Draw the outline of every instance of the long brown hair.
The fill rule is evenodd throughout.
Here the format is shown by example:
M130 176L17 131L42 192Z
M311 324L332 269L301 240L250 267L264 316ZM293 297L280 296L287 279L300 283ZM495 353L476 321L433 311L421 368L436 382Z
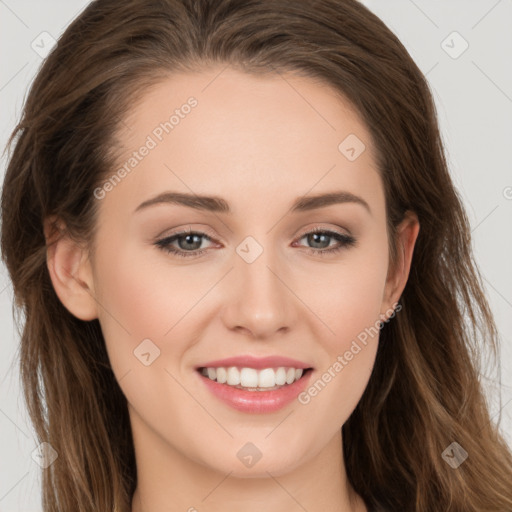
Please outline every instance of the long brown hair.
M352 103L372 134L385 193L391 259L395 261L395 228L407 209L417 213L421 227L399 314L383 326L373 374L356 409L342 428L345 460L349 481L370 507L419 512L512 511L512 454L492 420L479 381L479 350L485 346L495 355L498 341L497 331L472 254L468 219L450 177L439 132L435 108L427 82L399 40L376 16L355 0L96 0L70 25L44 63L32 85L19 122L8 143L11 150L2 193L2 253L14 286L16 307L25 314L21 334L20 361L24 396L39 440L49 442L60 457L42 473L43 511L129 511L137 477L132 436L125 398L111 370L98 320L87 322L75 318L63 306L53 289L47 268L44 220L55 216L76 241L92 246L97 218L95 187L111 174L115 164L115 132L133 102L150 85L178 70L200 70L212 64L228 65L250 73L294 72L326 82ZM455 441L469 456L456 470L441 455Z

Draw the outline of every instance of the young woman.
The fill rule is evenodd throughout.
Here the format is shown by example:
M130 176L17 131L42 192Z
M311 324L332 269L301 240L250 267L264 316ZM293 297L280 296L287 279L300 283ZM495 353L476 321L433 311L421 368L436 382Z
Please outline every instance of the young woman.
M292 1L288 0L96 0L65 31L36 78L15 131L2 196L2 252L14 286L16 304L25 315L20 352L25 397L38 437L50 450L42 481L44 511L327 511L512 511L512 454L491 419L479 381L479 345L497 346L496 328L472 256L468 220L449 175L428 84L402 45L380 20L355 0Z

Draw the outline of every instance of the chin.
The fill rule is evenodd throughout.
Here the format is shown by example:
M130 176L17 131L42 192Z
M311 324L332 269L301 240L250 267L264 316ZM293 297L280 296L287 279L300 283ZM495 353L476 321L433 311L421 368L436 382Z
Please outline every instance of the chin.
M268 478L269 474L276 477L288 474L297 468L301 464L301 460L288 458L277 449L271 456L266 456L261 453L261 458L252 460L243 454L234 457L223 457L222 460L210 461L203 461L203 464L215 471L225 474L229 473L230 477L245 479L250 478Z

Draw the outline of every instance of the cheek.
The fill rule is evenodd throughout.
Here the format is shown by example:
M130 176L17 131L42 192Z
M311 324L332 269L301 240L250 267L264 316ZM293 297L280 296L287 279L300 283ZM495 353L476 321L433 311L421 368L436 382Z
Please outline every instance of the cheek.
M201 277L191 273L172 272L164 265L155 265L155 258L150 257L153 248L137 249L131 247L120 239L110 239L98 252L97 259L95 294L99 304L99 318L112 366L120 373L134 365L134 352L144 340L149 340L160 349L176 329L175 325L180 326L180 321L201 297L203 288L207 290L208 282L201 282ZM180 347L175 344L166 344L166 350L179 351Z
M328 291L316 293L315 307L323 321L330 329L323 329L324 335L317 337L326 355L311 384L299 402L307 406L314 403L328 424L335 428L345 422L358 403L366 387L372 371L378 346L380 314L387 272L388 261L385 251L377 249L361 251L344 266L331 267Z
M123 247L118 242L115 257L110 257L107 250L97 258L102 263L97 272L99 287L97 298L109 314L103 314L106 323L111 323L114 317L130 332L136 335L147 337L151 335L158 339L162 338L172 326L196 304L211 286L213 276L209 273L202 272L199 267L170 265L163 251L160 256L155 257L159 250L152 247Z
M318 343L325 355L311 382L299 402L307 407L311 406L324 421L325 428L333 435L340 426L344 424L357 405L367 385L372 372L379 341L379 317L382 299L384 270L380 265L368 267L366 271L345 274L343 283L336 287L336 292L325 294L319 307L323 308L323 320L331 330L324 329L324 335L318 337Z
M373 326L380 320L380 316L387 272L387 257L382 255L382 251L376 250L372 251L359 252L348 260L346 264L333 266L324 270L325 274L323 281L327 284L322 288L316 287L316 292L312 294L313 289L311 280L307 284L310 291L307 295L314 305L314 310L327 326L323 338L329 345L330 351L343 349L364 330Z

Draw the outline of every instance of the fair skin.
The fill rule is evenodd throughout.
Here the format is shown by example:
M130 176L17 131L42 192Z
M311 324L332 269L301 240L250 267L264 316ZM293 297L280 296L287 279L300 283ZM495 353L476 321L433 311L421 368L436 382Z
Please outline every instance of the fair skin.
M150 89L132 109L120 129L120 167L157 127L192 95L199 103L159 142L137 166L101 199L94 256L64 237L48 249L48 267L57 295L69 311L82 320L99 319L113 370L127 399L136 452L138 481L132 504L132 512L195 511L328 511L365 512L366 506L347 481L339 431L354 409L370 379L379 337L373 337L307 405L295 400L276 412L250 413L236 410L212 395L195 368L203 362L240 355L293 357L312 366L311 385L348 349L360 333L390 315L405 286L419 226L415 215L408 216L398 228L400 264L390 273L384 190L376 168L371 136L358 116L331 88L312 79L287 74L259 77L228 69L219 68L175 75ZM223 197L232 212L213 212L164 202L134 212L141 203L165 191ZM153 244L157 241L188 228L209 235L199 239L203 253L186 259L173 255ZM370 211L357 202L336 203L305 211L289 211L295 199L335 191L347 191L367 202ZM321 251L341 244L333 237L316 240L306 235L315 228L353 236L357 242L335 253L320 255ZM366 145L366 150L351 162L337 147L351 133ZM161 355L146 367L133 353L145 338L158 347ZM250 235L264 251L250 264L235 249ZM262 457L250 468L236 455L248 441L258 449ZM199 247L183 238L171 244L177 250L193 252Z

